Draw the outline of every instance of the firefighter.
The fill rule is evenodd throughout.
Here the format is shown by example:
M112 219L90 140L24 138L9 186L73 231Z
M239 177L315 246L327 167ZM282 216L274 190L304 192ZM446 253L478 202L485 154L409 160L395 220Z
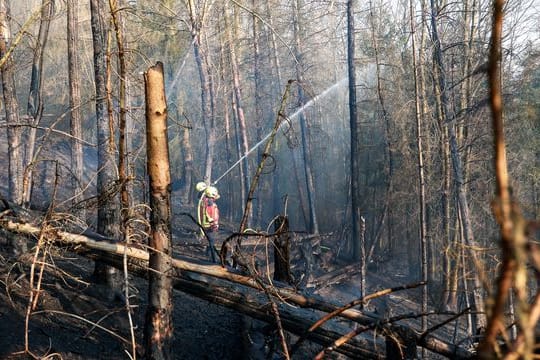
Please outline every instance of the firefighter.
M207 251L207 255L209 252L210 260L215 263L217 262L216 255L215 244L219 228L219 210L216 201L220 196L217 188L213 186L209 186L203 182L199 182L196 186L197 191L202 192L198 205L198 219L199 223L204 230L202 234L206 234L209 244Z

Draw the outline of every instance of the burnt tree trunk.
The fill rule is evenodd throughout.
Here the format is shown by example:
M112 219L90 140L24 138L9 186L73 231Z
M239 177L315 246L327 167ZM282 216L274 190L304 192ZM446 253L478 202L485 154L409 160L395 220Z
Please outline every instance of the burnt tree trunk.
M91 0L90 2L95 82L95 99L98 147L98 162L97 191L99 200L97 225L97 229L99 233L112 238L120 238L119 204L116 187L117 181L115 163L115 142L114 133L110 130L114 127L109 121L107 114L106 61L106 27L104 17L105 3L101 0ZM107 283L114 290L118 285L118 270L96 261L94 272L95 281Z
M284 216L280 216L276 219L275 226L275 230L277 234L274 240L274 273L273 280L279 281L290 284L292 284L292 278L290 266L290 238L288 217Z
M127 125L127 72L125 54L125 47L124 32L122 22L121 13L119 7L118 0L109 0L112 22L116 39L118 51L119 89L118 97L119 105L119 137L118 150L119 154L118 161L118 170L120 186L120 197L122 208L122 222L127 239L129 238L128 233L127 224L129 216L130 202L130 195L128 191L128 154L126 133Z
M154 66L149 68L144 77L145 83L148 171L150 183L150 203L152 211L151 222L151 235L149 241L149 302L146 316L145 333L146 359L170 359L173 332L172 315L172 281L171 276L173 271L171 258L170 205L170 178L169 155L167 132L167 111L163 73L163 64L159 62Z

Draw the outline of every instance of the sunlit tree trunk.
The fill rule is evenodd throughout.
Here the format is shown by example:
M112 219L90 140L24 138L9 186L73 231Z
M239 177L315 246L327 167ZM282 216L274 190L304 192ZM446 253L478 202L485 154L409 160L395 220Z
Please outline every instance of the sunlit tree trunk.
M42 90L43 54L47 42L50 22L54 13L54 0L42 0L41 9L41 16L38 36L33 59L29 93L27 105L27 114L29 125L30 125L27 139L26 140L24 166L25 166L23 180L23 206L29 206L31 198L33 169L35 165L34 153L37 129L42 117L43 109L43 104L41 96Z
M109 118L107 107L106 64L107 31L105 25L104 15L106 6L103 0L91 0L90 3L93 44L95 87L96 91L95 96L98 148L98 162L97 191L99 200L97 226L98 233L113 238L120 238L120 213L117 184L114 127ZM118 285L118 273L116 269L96 261L94 272L95 279L100 282L105 282L112 288L116 289Z
M74 193L73 202L77 203L83 199L83 188L82 184L83 180L83 151L82 142L83 138L82 127L81 107L80 78L80 60L78 51L79 49L79 37L78 12L79 4L78 0L68 0L66 4L67 6L67 37L68 59L69 92L70 110L70 132L73 137L71 143L71 160L74 176L72 183ZM77 212L81 219L85 221L85 209L82 209Z
M299 120L301 131L302 150L304 166L304 173L306 185L309 213L309 218L308 229L311 234L319 234L319 229L316 212L315 199L315 189L312 168L309 135L309 129L307 117L304 112L299 112ZM306 99L303 88L304 84L304 74L301 44L302 42L301 37L303 33L303 20L301 14L303 4L303 0L296 0L294 4L294 18L293 22L295 42L296 69L296 73L298 89L298 95L299 107L306 105Z
M159 62L154 66L149 68L145 74L146 118L148 171L150 186L150 203L152 211L151 222L151 235L149 239L149 268L149 280L148 305L145 328L146 359L172 359L172 345L173 331L172 312L173 308L172 297L172 277L173 270L171 258L172 251L171 240L170 174L169 155L167 129L167 108L165 96L163 69L163 64Z

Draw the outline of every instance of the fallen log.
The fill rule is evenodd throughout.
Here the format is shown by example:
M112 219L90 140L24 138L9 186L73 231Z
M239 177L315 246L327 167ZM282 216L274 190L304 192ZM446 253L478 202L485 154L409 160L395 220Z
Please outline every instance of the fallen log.
M104 258L105 254L119 256L127 255L130 265L138 261L148 262L149 254L143 249L116 243L95 240L88 236L61 231L54 231L52 235L56 241L65 245L71 245L74 251L82 252L83 248L100 252ZM197 273L232 282L260 290L260 287L255 280L217 265L203 265L178 259L173 259L173 265L177 270ZM471 358L475 355L467 350L448 342L442 340L430 334L421 334L410 328L400 325L381 325L391 332L394 326L399 326L400 330L406 329L416 339L417 345L449 358L457 358L466 359ZM282 288L271 286L272 294L281 300L294 304L303 308L309 308L329 313L339 308L335 305L312 297L307 297L296 292L291 288ZM6 219L0 220L0 226L7 230L29 235L37 235L40 231L40 227L27 223L21 223ZM347 309L339 314L339 316L366 326L373 326L381 321L378 317L371 316L353 309ZM217 297L210 295L210 301L217 302ZM301 330L300 336L311 324ZM233 291L229 291L228 295L232 297L231 292L239 290L235 288Z

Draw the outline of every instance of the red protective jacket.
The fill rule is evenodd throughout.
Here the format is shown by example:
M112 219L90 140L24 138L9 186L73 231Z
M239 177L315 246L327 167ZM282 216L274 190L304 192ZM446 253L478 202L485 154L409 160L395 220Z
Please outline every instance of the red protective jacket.
M201 222L201 226L205 228L206 230L217 231L219 227L219 210L217 205L214 199L209 198L204 195L202 196L199 206L199 218Z

